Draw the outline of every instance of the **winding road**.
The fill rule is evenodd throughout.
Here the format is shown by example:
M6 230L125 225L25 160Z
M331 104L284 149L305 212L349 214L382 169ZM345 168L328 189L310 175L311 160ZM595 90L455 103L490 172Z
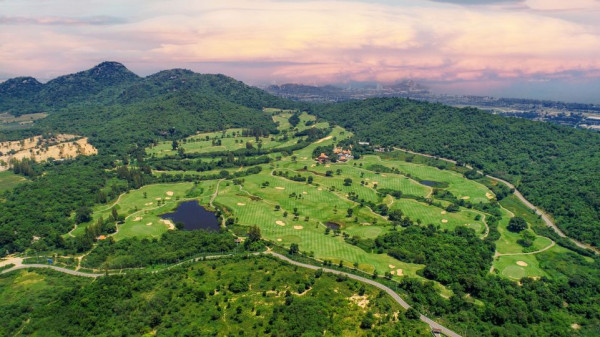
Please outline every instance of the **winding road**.
M355 280L371 285L384 291L389 295L404 308L407 309L411 307L408 303L401 298L397 293L390 288L374 280L346 272L325 268L303 263L292 260L285 256L268 250L265 254L269 254L277 258L293 265L309 269L316 270L320 269L324 272L330 273L338 275L343 275ZM429 325L433 329L438 329L445 335L449 337L460 337L460 335L449 329L437 323L424 315L420 315L420 320Z
M405 309L412 307L405 301L394 291L390 288L372 279L356 275L351 273L320 267L295 261L283 255L268 250L263 254L268 254L295 266L313 270L323 270L323 272L346 276L357 281L371 285L386 292L390 296ZM6 273L22 269L35 268L41 268L52 269L56 271L76 276L95 278L103 276L106 274L94 273L87 273L46 264L22 264L23 259L18 257L14 257L0 262L0 267L10 264L14 264L14 266L1 272L0 274ZM427 324L433 329L438 329L445 335L449 337L460 337L460 335L423 315L420 315L420 320ZM200 260L202 258L195 258L190 260L178 263L168 267L164 270L172 269L171 268L184 263ZM218 256L214 256L204 257L207 259L226 257L230 255L222 255ZM261 253L254 253L251 255L257 255ZM158 271L152 271L153 273Z
M515 186L506 180L489 175L486 174L485 176L496 181L503 183L513 190L518 199L526 205L529 209L534 210L535 213L540 216L547 226L551 227L559 236L568 239L580 248L592 250L597 254L600 254L600 250L590 245L581 242L568 236L560 229L556 225L549 216L549 215L528 201ZM411 151L406 149L393 147L394 149L408 153L441 160L455 164L457 164L457 161L450 159L435 156ZM473 169L472 166L465 164L466 168ZM480 170L476 171L481 174L485 174Z

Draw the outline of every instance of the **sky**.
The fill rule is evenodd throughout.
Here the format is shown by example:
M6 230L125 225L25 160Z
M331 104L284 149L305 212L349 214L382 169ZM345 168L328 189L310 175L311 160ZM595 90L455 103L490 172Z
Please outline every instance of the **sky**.
M390 83L405 79L418 80L440 93L524 97L600 103L600 0L365 0L343 1L269 0L222 0L218 1L186 0L107 0L95 1L77 0L0 0L0 81L17 76L32 76L44 81L65 74L87 69L105 60L120 62L141 76L172 68L185 68L204 73L222 73L254 85L293 83L316 85L362 81Z

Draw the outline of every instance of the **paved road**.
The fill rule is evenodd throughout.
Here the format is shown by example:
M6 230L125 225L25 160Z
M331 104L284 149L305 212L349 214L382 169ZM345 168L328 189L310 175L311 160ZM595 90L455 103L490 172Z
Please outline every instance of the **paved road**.
M505 184L510 188L514 190L514 194L529 208L535 211L536 214L541 216L542 220L557 233L560 237L566 238L573 242L577 246L584 249L589 249L593 251L597 254L600 254L600 250L590 245L581 242L568 236L560 230L548 215L548 214L541 210L535 206L530 202L518 191L514 185L507 181L490 175L485 176L489 178ZM454 160L448 159L421 153L414 152L406 149L398 148L394 148L394 149L413 154L441 160L455 164L458 163ZM470 169L474 169L469 164L464 166ZM478 171L478 172L482 174L484 172Z
M94 278L102 276L104 274L86 273L64 268L51 265L41 264L20 264L22 265L17 265L9 269L2 271L2 273L5 273L21 269L36 268L46 268L51 269L68 274L76 276L89 277Z
M404 308L407 309L411 306L403 300L399 295L390 288L382 284L371 279L345 272L316 266L299 262L292 260L285 256L268 250L266 253L285 261L293 265L314 270L322 269L324 272L344 275L350 278L376 287L384 291L389 295ZM424 315L420 315L420 319L427 324L433 329L440 329L442 333L450 337L460 337L460 335L449 329L437 323Z

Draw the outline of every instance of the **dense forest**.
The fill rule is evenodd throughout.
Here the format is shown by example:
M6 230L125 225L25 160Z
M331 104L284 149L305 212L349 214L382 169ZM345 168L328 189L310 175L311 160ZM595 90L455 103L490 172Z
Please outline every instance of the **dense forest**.
M246 259L222 259L181 266L154 273L135 273L97 278L93 281L44 270L23 271L0 276L0 335L87 336L234 336L321 336L324 331L333 336L427 336L430 329L417 319L411 318L385 293L346 278L295 268L265 257ZM364 308L356 304L363 299L367 300Z
M460 162L470 164L488 173L514 183L526 198L552 215L560 228L573 237L600 247L600 134L521 119L500 117L472 108L455 108L443 105L395 98L391 99L372 99L342 103L314 108L315 113L352 131L358 139L382 146L403 148L418 152L454 159Z

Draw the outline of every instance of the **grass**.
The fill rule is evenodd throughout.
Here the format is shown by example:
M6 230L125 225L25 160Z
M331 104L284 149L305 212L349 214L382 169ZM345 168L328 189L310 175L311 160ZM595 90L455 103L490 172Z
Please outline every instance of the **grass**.
M27 179L21 176L15 174L10 171L3 171L5 172L0 172L0 193L1 193L5 191L11 190L15 187L24 182L28 180Z
M118 226L118 233L114 234L115 241L128 237L158 237L168 230L168 225L160 222L159 215L166 213L174 209L179 202L186 199L186 193L193 187L193 183L178 183L176 184L162 184L148 185L141 188L122 195L118 201L103 205L98 206L94 208L93 220L86 224L82 224L71 233L76 236L83 234L86 226L97 221L99 217L106 219L110 216L113 207L117 207L118 213L126 216L124 223ZM203 181L198 186L203 189L202 195L192 198L198 200L202 204L208 204L210 197L216 186L217 181ZM172 196L168 196L168 192L173 192Z
M515 256L501 256L495 259L493 265L500 275L507 277L514 280L518 280L524 277L532 277L536 278L544 276L547 276L546 272L541 269L538 262L536 255L517 255ZM522 266L516 263L519 262L525 262L527 266Z
M104 277L94 280L67 275L48 270L31 272L24 270L0 276L0 300L2 304L4 324L0 328L0 335L19 335L23 326L27 326L26 335L80 335L84 333L95 335L118 332L124 335L143 335L140 331L153 332L146 335L180 335L186 332L192 335L264 335L267 320L277 321L275 326L286 331L303 325L310 326L312 322L297 322L301 317L293 314L296 310L311 317L323 316L320 331L325 329L341 336L366 336L373 332L358 327L368 311L383 319L376 319L374 329L384 335L390 335L393 329L402 335L427 336L430 329L420 321L403 319L404 309L388 295L380 296L380 289L351 280L341 280L327 273L315 278L315 271L295 267L267 257L252 257L247 259L224 259L200 262L172 269L167 272L143 273L113 277ZM124 310L116 316L112 311L141 304L145 310ZM248 286L240 291L233 291L231 284L241 280ZM288 291L293 300L292 311L284 305ZM161 317L150 327L144 320L148 317ZM96 301L110 309L98 313ZM83 327L90 317L96 318L95 324ZM400 320L390 320L395 313L400 313ZM127 297L121 294L120 289L127 289ZM363 296L358 297L358 292L364 292ZM67 320L73 323L65 325Z

